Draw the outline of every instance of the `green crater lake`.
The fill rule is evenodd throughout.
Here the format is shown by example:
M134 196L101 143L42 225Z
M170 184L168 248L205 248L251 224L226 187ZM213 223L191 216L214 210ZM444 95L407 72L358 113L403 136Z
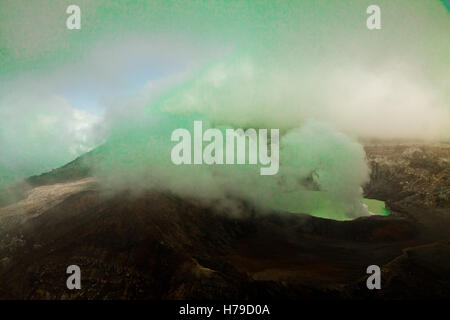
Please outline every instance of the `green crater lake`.
M362 201L362 203L368 206L368 210L372 213L380 215L389 215L390 212L386 209L384 201L382 201L374 199L369 199L363 198Z

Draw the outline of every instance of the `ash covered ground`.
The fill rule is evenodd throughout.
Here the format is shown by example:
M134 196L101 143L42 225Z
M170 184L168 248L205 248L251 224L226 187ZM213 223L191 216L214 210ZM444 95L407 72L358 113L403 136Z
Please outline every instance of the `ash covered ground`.
M25 183L0 192L0 299L244 299L261 298L284 299L316 298L339 299L383 299L450 298L450 147L449 143L401 143L371 142L364 145L371 171L371 181L364 187L365 197L385 201L391 215L363 217L348 221L338 221L313 217L303 213L272 212L263 214L242 201L240 215L219 212L214 208L198 204L195 200L160 192L145 192L138 195L126 191L108 196L91 176L88 164L95 161L97 154L93 152L49 173L29 178ZM369 291L366 287L366 267L373 264L380 265L382 272L382 289ZM70 291L66 287L66 267L73 264L81 266L82 289Z

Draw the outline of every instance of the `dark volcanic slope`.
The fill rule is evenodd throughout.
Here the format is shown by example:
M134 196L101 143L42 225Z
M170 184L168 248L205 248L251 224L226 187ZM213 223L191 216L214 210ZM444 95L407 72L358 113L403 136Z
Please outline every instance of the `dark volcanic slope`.
M344 222L316 218L305 215L284 213L260 214L248 207L240 217L215 212L192 201L167 194L148 192L137 196L124 192L113 197L102 194L81 159L49 174L29 179L31 185L18 202L0 207L0 298L38 299L49 298L153 298L253 298L257 297L286 298L391 298L450 297L450 246L448 200L437 191L427 198L425 183L430 183L430 190L447 190L448 166L437 167L434 161L448 161L448 146L438 150L430 161L418 162L411 174L405 174L404 163L398 152L391 152L388 146L372 146L366 150L373 167L372 182L365 189L369 196L385 200L397 211L389 216L375 216ZM370 291L365 288L366 269L371 263L382 267L382 291ZM82 290L66 290L66 267L72 264L80 265L82 272ZM421 170L429 170L435 178L424 177ZM434 201L423 201L421 190L425 190L425 199L442 199ZM403 187L405 181L422 188Z

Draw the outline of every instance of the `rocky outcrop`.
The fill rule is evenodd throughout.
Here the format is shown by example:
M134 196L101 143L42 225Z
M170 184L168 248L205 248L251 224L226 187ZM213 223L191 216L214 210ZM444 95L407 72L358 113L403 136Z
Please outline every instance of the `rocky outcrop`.
M384 200L394 209L406 212L409 207L423 207L450 211L450 144L442 143L434 144L423 144L369 145L365 146L366 153L371 170L370 183L365 186L366 197Z

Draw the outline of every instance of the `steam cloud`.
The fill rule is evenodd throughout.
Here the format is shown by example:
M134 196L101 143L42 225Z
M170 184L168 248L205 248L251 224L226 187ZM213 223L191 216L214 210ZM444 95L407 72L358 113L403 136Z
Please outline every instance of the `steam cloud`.
M263 208L283 209L342 219L367 213L361 204L361 186L368 180L368 170L361 145L334 129L332 125L309 118L304 110L305 115L292 118L293 113L285 109L292 97L288 96L283 101L282 87L272 90L265 90L273 81L271 71L260 71L246 59L235 59L227 66L221 62L174 85L164 94L154 95L153 90L161 91L156 83L132 101L127 101L127 108L134 111L126 114L120 113L120 119L110 119L110 129L108 141L104 147L108 155L97 172L106 185L124 188L154 187L169 190L181 195L215 201L220 200L222 205L231 206L235 205L229 198L243 199ZM171 132L178 128L192 128L193 120L202 120L206 126L224 128L280 128L282 133L280 144L280 172L272 177L260 177L258 167L249 165L195 166L174 166L170 160L170 152L173 145L170 141ZM122 104L110 110L126 110ZM288 83L293 80L288 77L281 83Z
M265 4L260 9L235 5L227 9L207 6L188 10L178 6L165 20L151 14L165 11L161 8L130 8L123 14L117 9L115 19L123 22L117 25L99 14L107 33L102 29L83 38L84 43L97 39L80 58L64 57L69 63L55 64L48 75L33 71L19 72L15 79L1 78L11 94L0 100L0 178L8 181L59 166L98 144L105 155L95 168L95 174L104 185L117 190L156 188L232 208L239 204L232 199L240 198L264 209L281 209L340 219L345 219L367 214L360 202L362 185L368 181L368 169L363 148L357 141L362 138L450 140L449 82L450 78L448 59L450 30L448 12L440 1L381 1L383 28L377 32L365 29L365 8L369 5L354 0L324 7L313 0L273 8ZM177 128L191 128L194 120L203 120L204 126L224 128L279 128L281 133L280 148L280 171L276 176L260 177L257 166L244 165L224 166L175 166L170 162L171 132ZM71 105L61 92L61 84L97 92L102 112L94 116ZM77 49L72 38L60 38L49 28L42 28L47 33L37 35L46 39L60 39L45 45L51 50L64 52L66 47ZM20 51L17 60L38 59L44 50L36 45L36 50ZM10 47L17 50L23 46L22 34L17 34ZM137 77L148 80L145 85L130 85ZM147 21L159 21L165 28L150 26ZM88 20L82 28L94 28ZM94 5L86 2L86 11ZM28 33L36 37L35 28ZM132 13L147 12L149 16Z

